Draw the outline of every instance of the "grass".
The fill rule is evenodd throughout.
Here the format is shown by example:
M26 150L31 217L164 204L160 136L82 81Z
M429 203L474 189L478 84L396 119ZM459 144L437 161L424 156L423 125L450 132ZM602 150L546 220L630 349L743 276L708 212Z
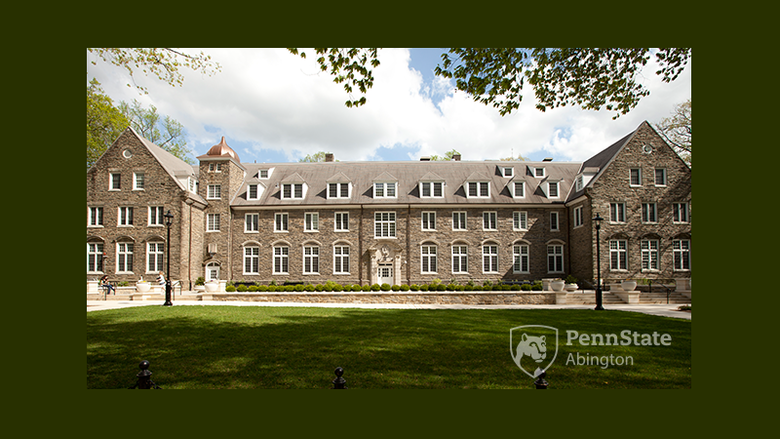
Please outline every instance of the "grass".
M546 375L551 389L581 388L691 388L691 321L618 311L566 310L379 310L324 308L209 306L150 306L87 313L87 388L129 388L135 384L140 360L149 360L154 382L165 389L329 389L337 366L343 367L349 389L531 389L533 381L513 363L509 350L509 329L525 325L555 326L560 333L557 358ZM566 330L575 330L582 334L619 334L623 331L671 334L671 346L587 346L566 344ZM632 356L633 366L610 366L565 364L570 355L585 357Z

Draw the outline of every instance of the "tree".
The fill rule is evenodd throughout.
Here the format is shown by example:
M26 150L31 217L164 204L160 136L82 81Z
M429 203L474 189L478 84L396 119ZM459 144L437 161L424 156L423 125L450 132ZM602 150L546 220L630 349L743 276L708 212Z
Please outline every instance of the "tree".
M166 115L162 116L157 112L157 108L153 105L148 109L142 107L138 101L134 100L132 106L123 101L119 104L119 109L124 116L129 120L133 129L148 140L179 158L190 164L196 164L195 160L189 157L192 152L187 146L186 134L181 123Z
M442 157L437 156L439 155L434 155L430 156L430 160L433 161L451 161L455 155L460 155L460 152L459 152L454 149L451 150L447 152L446 152L444 156Z
M676 105L671 116L663 119L658 123L654 125L657 131L667 142L681 157L690 167L692 156L691 103L691 98L686 101Z
M448 54L443 54L441 64L434 69L437 75L456 80L457 89L468 93L474 100L497 108L503 117L519 107L524 83L530 84L539 102L536 107L542 111L560 106L577 105L585 109L599 110L603 107L618 112L614 117L627 113L637 105L640 99L648 95L649 91L636 81L637 75L653 55L661 67L656 73L666 82L674 81L686 66L691 54L689 48L642 49L534 48L517 49L513 48L483 49L451 48ZM379 66L377 49L315 49L320 56L317 61L323 71L329 70L336 83L347 82L345 88L350 95L356 84L363 94L373 85L372 71L365 67L367 63L374 67ZM355 100L351 98L345 103L348 107L365 105L365 97ZM294 54L299 54L298 49L288 49ZM302 51L299 56L306 57Z
M183 75L178 71L180 67L189 68L210 76L221 69L219 64L212 61L210 56L205 56L202 51L197 55L191 55L169 48L130 49L112 48L88 48L88 52L97 54L106 62L125 68L135 83L134 72L139 69L145 74L151 73L161 80L173 86L183 84ZM135 84L136 88L144 94L148 93L145 87ZM96 61L92 61L93 65L97 65Z
M299 162L324 162L325 160L326 152L322 151L319 151L319 152L309 155L303 158L299 159Z
M117 108L113 104L111 98L104 94L97 79L93 79L87 88L87 169L89 169L130 123L127 117Z

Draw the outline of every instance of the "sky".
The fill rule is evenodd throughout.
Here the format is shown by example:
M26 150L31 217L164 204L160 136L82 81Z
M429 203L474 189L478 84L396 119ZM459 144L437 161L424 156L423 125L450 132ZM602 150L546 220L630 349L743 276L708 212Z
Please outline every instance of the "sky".
M505 116L500 116L498 109L476 102L466 94L456 90L453 81L435 76L433 72L446 49L380 49L379 54L380 66L373 69L375 84L366 94L367 104L347 109L344 103L349 97L341 84L334 83L331 74L319 70L313 50L300 49L308 54L306 60L283 49L180 49L191 54L203 52L221 65L221 71L210 76L187 69L180 69L185 78L182 86L173 86L139 72L131 79L124 69L104 62L97 55L87 52L88 82L95 77L115 104L137 100L145 106L154 105L162 115L170 116L184 126L192 158L202 155L223 137L244 163L294 162L318 151L332 152L339 161L375 161L416 160L425 155L442 155L454 149L461 153L463 160L491 160L520 155L535 162L550 157L555 161L584 161L634 130L644 121L655 123L672 114L674 106L691 98L691 61L675 82L663 83L655 73L657 67L651 59L637 79L651 92L632 111L613 120L614 111L587 111L574 106L542 111L536 109L532 89L525 87L520 108ZM139 94L132 82L146 87L149 94Z

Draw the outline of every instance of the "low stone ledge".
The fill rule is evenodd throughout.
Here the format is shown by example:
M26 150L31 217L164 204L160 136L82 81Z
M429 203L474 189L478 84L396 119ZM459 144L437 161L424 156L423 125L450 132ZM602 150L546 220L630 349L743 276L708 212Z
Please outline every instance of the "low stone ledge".
M537 304L556 304L556 295L551 292L537 292L472 291L468 292L265 292L198 293L200 300L226 301L279 302L330 303L424 304L500 305Z

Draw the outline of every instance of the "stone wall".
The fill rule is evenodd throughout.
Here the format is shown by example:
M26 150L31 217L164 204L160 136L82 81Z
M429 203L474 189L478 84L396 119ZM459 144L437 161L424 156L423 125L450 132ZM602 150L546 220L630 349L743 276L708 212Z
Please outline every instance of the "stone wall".
M400 304L435 304L494 305L541 304L555 304L555 294L551 292L444 292L434 293L406 292L336 293L216 293L203 295L203 300L232 301L323 303L363 303Z

